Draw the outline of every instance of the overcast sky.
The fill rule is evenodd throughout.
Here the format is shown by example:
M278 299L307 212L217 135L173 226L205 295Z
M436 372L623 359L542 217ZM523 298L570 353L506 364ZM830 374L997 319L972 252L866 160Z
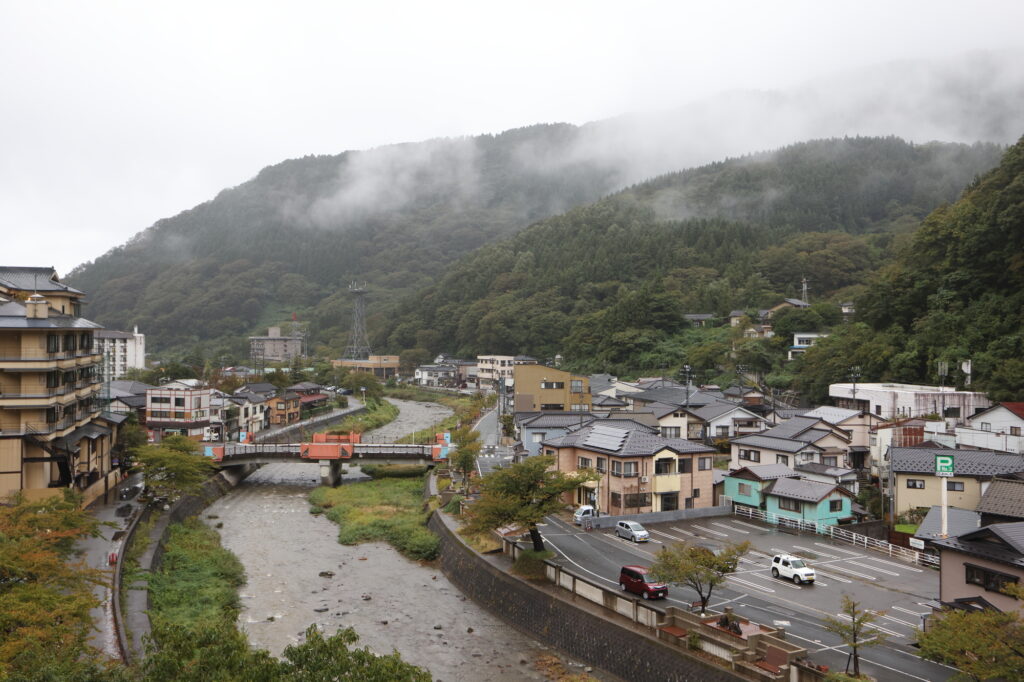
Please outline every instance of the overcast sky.
M582 123L623 113L673 107L733 89L784 89L834 72L893 60L948 57L976 49L1020 48L1024 3L1017 1L843 2L505 2L136 2L0 0L0 264L54 266L62 274L122 243L160 218L170 217L254 176L261 168L285 159L436 137L479 134L543 122Z

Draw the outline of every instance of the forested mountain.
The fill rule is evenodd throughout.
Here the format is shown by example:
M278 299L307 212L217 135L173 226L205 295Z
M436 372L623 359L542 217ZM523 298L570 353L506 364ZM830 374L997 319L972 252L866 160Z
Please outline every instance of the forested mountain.
M829 382L845 380L850 365L859 365L866 380L938 381L938 361L946 361L950 371L945 383L964 386L963 361L971 360L972 389L987 391L993 400L1024 400L1024 137L1006 152L1000 165L969 186L957 203L940 207L930 214L893 261L875 276L857 303L860 323L843 328L808 351L801 362L799 384L809 395L820 394Z
M575 161L572 153L580 128L568 125L540 125L499 134L392 146L373 150L291 160L262 170L254 179L219 194L215 199L155 224L124 245L73 271L66 279L90 294L89 317L116 329L138 324L156 348L182 347L199 340L228 339L236 350L247 346L246 335L290 318L292 311L313 323L315 337L341 339L350 319L346 285L353 280L369 280L377 301L414 289L435 279L449 262L483 244L511 234L531 222L589 202L624 183L618 167L610 162Z
M624 373L678 366L685 362L686 313L726 314L733 309L757 309L798 293L802 277L810 280L813 300L853 296L927 214L942 203L955 200L965 185L998 162L1001 151L996 145L910 144L893 137L820 140L664 176L536 224L504 241L481 248L452 267L434 287L409 299L378 334L377 343L397 350L418 347L462 353L527 353L549 358L560 352L570 367Z
M397 301L438 281L455 261L476 248L509 237L530 224L657 175L763 149L778 148L800 140L856 134L899 135L917 140L1009 142L1016 138L1024 97L1019 53L983 53L937 61L890 64L831 76L791 90L734 92L665 111L633 114L582 125L539 125L490 135L404 144L286 161L190 210L156 223L127 243L68 273L67 281L89 293L88 317L114 329L138 325L148 336L151 350L199 351L208 358L245 356L247 336L288 320L294 311L308 327L315 347L332 355L345 347L351 308L345 289L352 280L366 281L370 289L369 325L385 341L401 323L392 315ZM649 213L658 229L696 216L736 222L732 229L754 250L773 237L763 230L841 230L860 239L874 231L909 225L940 202L953 199L959 186L989 163L991 150L932 149L928 175L899 166L899 154L909 169L924 160L924 147L884 150L877 172L865 151L856 189L811 177L782 181L800 189L780 203L771 173L798 173L793 164L753 172L735 161L661 179L612 201L615 211L624 211L627 196ZM696 283L703 293L689 304L717 307L752 296L726 294L724 273L732 286L754 257L714 234L704 237L695 257L673 263L681 269L708 262L717 274L687 272L686 292ZM785 261L759 268L769 283L748 285L775 290L790 286L804 265ZM457 342L432 334L440 323L416 318L425 331L415 345L473 347L467 320ZM850 160L849 154L829 159L826 144L816 165L805 164L808 173L844 177L835 167ZM858 278L822 274L812 283L817 295ZM406 325L390 347L397 349L412 338ZM741 261L727 269L723 259L735 253ZM861 271L867 265L853 261L841 267ZM508 345L522 345L526 338L518 335ZM695 240L700 227L690 223L690 233ZM622 273L625 282L640 276ZM629 221L648 221L630 213Z

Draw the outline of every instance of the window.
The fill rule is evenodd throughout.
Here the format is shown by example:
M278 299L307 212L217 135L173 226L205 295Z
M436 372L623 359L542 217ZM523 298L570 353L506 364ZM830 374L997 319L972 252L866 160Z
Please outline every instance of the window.
M953 418L960 418L960 407L945 407L943 414L944 417Z
M637 462L627 462L623 464L623 477L635 477L638 475Z
M1009 575L971 564L964 564L965 568L965 581L970 584L974 584L983 587L986 591L1001 592L1004 587L1009 584L1014 584L1018 582L1018 577Z
M570 381L570 389L572 393L583 393L583 381L578 379L574 379Z
M789 465L789 455L782 455L776 454L776 463L781 464L787 466Z
M722 425L716 427L716 435L719 437L729 437L729 425L720 426Z
M709 470L712 468L712 457L700 457L698 464L698 469L702 471Z
M277 409L280 410L284 410L286 406L284 402L278 402L277 405Z
M829 512L843 512L843 502L841 498L836 500L830 500L829 505Z
M542 442L546 434L545 432L534 432L532 435L532 442L537 443Z
M612 474L615 476L622 476L622 462L617 460L612 460Z
M987 422L982 422L980 426L982 431L991 431L991 424Z
M837 466L837 456L822 456L822 464L829 466Z
M751 450L739 449L739 460L746 460L756 462L760 462L760 452L756 450Z
M543 411L564 411L564 404L541 404L539 408Z
M788 498L779 498L778 505L780 509L790 511L794 511L798 512L801 511L801 503L796 500L792 500Z
M611 492L610 498L611 504L614 507L621 508L622 504L621 503L621 494L617 492Z
M564 382L542 381L540 387L542 389L564 389Z
M738 486L738 491L739 495L747 496L751 496L752 492L752 488L751 484L745 483L739 483Z
M655 474L658 475L673 474L677 473L676 460L673 458L664 458L655 460Z
M699 488L694 488L692 491L692 497L695 499L700 497L701 489Z
M907 479L906 487L912 489L925 489L925 481L922 479Z
M680 427L676 426L663 426L660 428L662 437L667 438L679 438L681 433Z
M60 339L58 335L54 334L48 334L47 337L47 352L52 353L59 352L60 348Z
M964 482L952 481L946 481L946 487L947 491L961 492L964 491Z
M584 457L578 457L578 468L591 468L592 464L592 459Z
M597 457L597 466L596 468L598 472L604 473L606 470L606 458L602 457Z
M882 408L880 404L875 406L875 412L876 416L881 416L881 412Z
M548 455L556 455L555 450L551 449L545 449L545 454Z
M651 506L651 501L652 497L650 493L627 493L625 496L625 508L634 508L647 507Z
M1013 436L1020 436L1021 434L1021 427L1017 426L1011 426L1010 428L1009 426L1010 435Z
M174 406L177 407L184 407L185 405L185 399L182 397L175 397L174 400Z
M684 474L688 474L692 473L692 466L693 462L692 457L679 458L678 472Z
M678 509L679 497L679 493L675 492L671 493L667 493L661 494L661 511L670 511Z
M585 404L572 404L570 407L570 411L575 412L582 412L587 411L588 406Z
M151 404L165 404L170 405L170 397L155 396L151 398Z

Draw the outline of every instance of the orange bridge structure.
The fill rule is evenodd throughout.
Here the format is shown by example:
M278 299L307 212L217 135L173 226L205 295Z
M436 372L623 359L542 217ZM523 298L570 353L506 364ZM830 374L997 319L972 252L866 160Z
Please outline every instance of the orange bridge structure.
M437 433L433 444L374 443L362 443L359 433L346 434L314 434L312 442L304 443L254 444L242 443L206 446L204 453L222 467L228 467L285 462L317 462L320 466L321 484L333 486L337 485L343 474L345 464L371 462L385 464L400 463L407 464L411 463L429 466L447 459L451 446L449 433Z

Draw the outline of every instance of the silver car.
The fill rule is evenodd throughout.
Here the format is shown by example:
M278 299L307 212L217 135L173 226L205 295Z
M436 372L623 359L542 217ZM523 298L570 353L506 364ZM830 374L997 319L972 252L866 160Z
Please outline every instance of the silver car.
M644 542L649 541L650 537L648 532L640 523L633 521L619 521L616 525L616 536L636 542Z

